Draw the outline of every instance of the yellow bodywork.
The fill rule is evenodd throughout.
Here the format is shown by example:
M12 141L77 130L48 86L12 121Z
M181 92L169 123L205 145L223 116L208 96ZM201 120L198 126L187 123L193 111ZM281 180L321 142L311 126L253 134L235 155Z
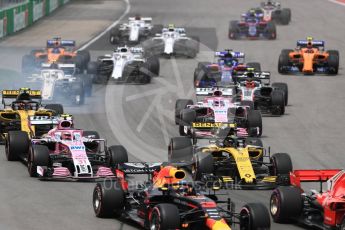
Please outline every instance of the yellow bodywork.
M217 152L228 153L233 158L236 163L240 178L246 183L253 183L256 178L256 177L252 164L251 159L258 160L259 158L263 156L263 149L254 147L252 146L247 146L243 148L225 147L220 147L216 145L212 144L202 149L202 152L208 153L209 152ZM250 152L256 152L258 153L254 156L250 156ZM214 157L215 161L220 160L219 157Z
M28 133L29 137L34 136L35 132L35 128L34 126L30 126L29 117L30 116L52 116L52 112L48 110L44 109L34 110L14 110L10 109L8 110L1 110L0 113L0 121L5 122L18 121L20 120L21 127L21 131L24 131Z

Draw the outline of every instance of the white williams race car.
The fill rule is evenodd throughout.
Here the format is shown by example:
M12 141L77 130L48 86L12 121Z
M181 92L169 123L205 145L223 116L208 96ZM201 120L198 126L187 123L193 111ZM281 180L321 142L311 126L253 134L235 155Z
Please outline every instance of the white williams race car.
M109 39L111 44L122 44L130 42L128 43L136 44L143 40L147 39L151 36L152 36L157 32L161 31L163 26L161 25L154 25L154 27L151 23L153 18L149 17L142 17L138 16L136 17L129 17L128 22L115 27L111 30Z
M154 56L149 56L145 55L143 48L139 47L129 47L125 46L116 48L112 55L110 54L98 57L97 62L91 62L88 68L89 73L95 74L95 79L96 83L105 83L109 80L115 83L134 83L143 84L150 83L152 76L158 76L160 67L158 58Z
M167 28L163 28L160 34L156 34L156 36L149 40L144 43L143 46L152 53L156 55L165 55L169 56L176 55L180 55L189 57L194 58L199 51L199 38L195 37L187 37L186 33L184 28L180 28L176 27L171 23Z
M52 66L48 69L42 69L39 74L33 74L28 77L28 83L33 85L41 87L43 101L58 101L65 100L74 103L72 104L80 105L84 104L86 96L91 96L92 90L92 75L84 74L75 74L75 64L59 64L55 66Z

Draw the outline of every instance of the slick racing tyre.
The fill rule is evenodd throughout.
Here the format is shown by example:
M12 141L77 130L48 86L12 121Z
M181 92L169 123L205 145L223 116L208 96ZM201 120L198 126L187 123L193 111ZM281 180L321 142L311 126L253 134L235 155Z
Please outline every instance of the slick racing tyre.
M267 39L273 40L276 39L277 35L276 30L276 25L272 22L268 22L267 25L266 31L266 35Z
M201 152L197 152L193 157L192 174L193 180L197 181L202 179L202 176L205 174L209 174L214 173L214 160L212 154L205 153Z
M115 26L117 27L112 28L110 32L109 41L111 44L115 45L120 43L120 33L119 26Z
M84 83L80 81L81 82L76 82L72 87L72 96L71 94L73 104L78 105L84 105L85 101L85 94Z
M176 125L180 124L181 118L181 112L182 110L187 108L188 105L193 105L193 101L189 99L177 99L175 105L175 123Z
M29 138L27 133L23 131L9 131L7 135L5 143L5 147L6 157L8 161L15 161L19 160L19 155L26 154L28 153L30 142Z
M286 74L288 73L288 69L290 66L290 59L289 54L294 51L290 49L283 49L281 52L281 53L278 60L278 72L281 74Z
M271 95L272 113L273 115L277 115L280 116L285 114L285 101L284 92L280 90L273 90L272 94Z
M159 76L160 72L160 65L159 58L156 56L152 56L147 59L148 69L150 73L150 76L156 77Z
M272 218L274 222L279 223L287 223L292 221L300 216L302 212L303 205L303 201L301 195L301 191L299 188L291 186L282 186L274 190L270 198L270 213Z
M149 222L149 229L151 230L180 229L181 226L180 221L180 215L179 210L176 206L172 204L163 203L155 206L152 211Z
M118 164L128 162L128 154L126 149L121 145L114 145L109 147L107 153L108 163L109 167L117 167Z
M99 142L97 141L86 141L88 142L84 142L85 147L90 150L96 153L99 149ZM84 137L92 139L100 139L100 136L98 132L96 131L83 131L83 137Z
M329 53L328 62L329 71L327 72L331 75L336 75L338 74L339 64L339 51L335 50L329 50L328 53Z
M175 138L171 138L170 143L168 147L168 158L169 162L180 162L184 161L187 162L192 160L193 156L193 147L191 139L188 137L173 137Z
M283 25L288 25L291 20L291 9L287 8L283 8L281 11L280 16L280 23Z
M33 145L30 149L28 156L28 170L30 177L36 177L37 175L37 166L47 167L49 164L50 159L49 150L47 146L43 145Z
M291 158L287 153L275 153L277 154L273 154L270 160L272 165L271 172L272 176L287 175L291 174L290 173L293 169Z
M248 131L250 136L261 136L262 134L262 119L261 112L258 110L249 110L247 115ZM258 132L252 133L252 130L256 130L259 129Z
M100 218L106 218L113 217L115 213L115 215L121 215L122 210L124 209L125 203L125 193L119 182L115 180L110 181L105 179L103 182L97 183L94 189L93 194L93 208L96 216Z
M255 230L259 229L264 230L270 230L270 224L271 226L269 213L267 209L263 204L259 203L249 203L242 207L242 208L240 212L240 229L243 230Z
M229 26L229 30L228 35L229 39L235 40L240 38L239 33L238 22L236 21L231 21Z
M280 82L276 82L271 85L273 86L271 87L276 88L284 92L285 107L287 104L288 106L288 85L285 83Z

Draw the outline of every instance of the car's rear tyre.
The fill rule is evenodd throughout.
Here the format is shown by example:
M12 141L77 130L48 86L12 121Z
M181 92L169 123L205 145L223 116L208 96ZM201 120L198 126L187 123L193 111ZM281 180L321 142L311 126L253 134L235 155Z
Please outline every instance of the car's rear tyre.
M286 186L282 187L279 187L273 191L270 200L270 213L272 218L274 222L279 223L286 223L291 221L297 218L301 215L303 206L303 201L301 195L301 191L299 188L291 186Z
M281 11L280 18L280 23L283 25L288 25L291 20L291 9L287 8L283 8Z
M258 110L249 110L247 115L248 131L249 132L250 132L256 128L260 129L258 131L255 135L250 133L248 133L252 136L260 136L262 135L262 130L263 132L262 125L262 119L261 112Z
M118 44L120 43L120 39L119 34L120 36L119 26L115 26L115 27L111 29L109 37L109 42L114 45Z
M149 65L149 70L153 77L155 77L159 76L160 70L160 65L159 58L156 56L152 56L148 58L147 61L149 63L148 67Z
M274 176L285 175L289 175L293 168L291 157L286 153L276 153L274 154L273 154L270 160L272 165L271 174Z
M339 51L335 50L329 50L328 53L329 53L328 62L329 71L327 72L331 75L336 75L338 74L339 64Z
M108 163L109 167L115 167L119 164L128 162L128 154L126 149L121 145L113 145L108 148Z
M180 229L180 215L179 210L176 206L172 204L163 203L155 206L152 211L149 222L149 229L153 230L174 229Z
M288 85L285 83L280 82L276 82L271 85L273 86L271 87L276 88L284 92L285 105L288 105Z
M251 62L247 63L247 66L251 68L254 68L254 71L260 72L261 70L261 64L258 62Z
M280 90L273 90L272 94L271 94L272 112L273 115L277 115L280 116L285 114L285 103L284 92Z
M37 177L37 166L40 166L45 167L49 166L50 159L49 150L47 146L43 145L33 145L30 149L28 156L28 170L30 177Z
M281 53L278 60L278 72L281 74L287 74L289 72L287 68L290 66L290 59L289 54L294 51L290 49L283 49L281 52Z
M45 107L45 109L50 110L52 110L55 116L56 115L60 115L64 113L63 105L59 104L47 104Z
M266 35L268 39L272 40L276 39L277 35L276 30L276 25L272 22L268 22L267 25L266 31Z
M247 230L258 230L256 229L266 230L270 229L270 225L271 226L269 213L267 209L263 204L259 203L249 203L242 207L242 208L240 212L240 229Z
M197 152L193 157L192 174L193 179L196 180L196 181L201 179L204 174L209 174L214 173L214 160L212 154L208 153Z
M187 108L188 105L193 105L193 101L189 99L177 99L175 105L175 123L176 125L180 124L181 120L181 112L182 110Z
M19 155L22 154L27 154L29 150L30 141L27 133L23 131L9 131L7 135L5 143L5 147L6 157L8 161L15 161L19 160Z
M125 194L119 182L115 180L111 181L105 180L102 182L97 184L94 189L93 194L93 208L96 216L100 218L105 218L114 217L120 214L123 209L125 205Z
M173 137L175 138L171 138L170 143L168 149L168 158L170 162L172 162L191 161L193 157L193 147L191 139L187 137Z
M229 39L230 39L234 40L239 39L239 33L238 22L236 21L231 21L229 26L229 30L228 35Z

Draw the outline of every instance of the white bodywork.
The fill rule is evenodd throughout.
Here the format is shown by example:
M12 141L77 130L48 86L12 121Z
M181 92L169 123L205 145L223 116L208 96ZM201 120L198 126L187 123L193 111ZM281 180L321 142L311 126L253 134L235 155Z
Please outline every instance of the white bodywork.
M271 4L266 4L268 3L262 4L262 8L261 8L263 12L263 18L265 21L269 21L271 20L273 11L278 10L281 8L281 4L277 2L271 2Z
M140 36L140 32L144 30L151 30L153 27L151 23L152 22L152 18L150 17L140 17L138 18L134 17L130 17L128 21L128 23L123 24L120 26L120 30L128 30L129 32L129 41L138 41Z
M29 78L28 82L38 82L38 81L42 82L42 88L41 86L42 95L42 99L45 100L53 100L54 94L55 85L57 81L69 81L71 82L76 80L76 79L72 74L68 75L64 73L63 68L74 68L75 70L75 64L58 64L58 69L42 69L40 73L41 74L32 74ZM42 64L42 67L45 67L44 64ZM50 64L46 64L49 65L50 67Z
M239 82L237 85L238 88L241 93L241 101L254 101L254 95L255 91L259 90L264 86L265 86L269 85L270 81L269 79L270 75L270 73L268 72L255 72L254 74L254 78L252 81L252 83L256 86L252 87L247 87L245 81ZM246 72L242 75L245 80L246 80L248 72L247 74ZM241 76L237 77L240 78L241 78Z
M187 37L184 28L163 28L162 33L160 34L156 34L156 36L152 39L157 40L162 40L164 43L164 54L173 54L174 52L174 45L176 41L181 40L191 40L191 38Z
M146 60L144 57L144 53L143 48L139 47L131 47L131 48L124 46L126 47L118 47L111 56L111 54L104 55L106 56L99 61L112 61L113 63L113 70L111 76L111 78L116 79L120 79L123 75L123 71L126 65L134 61L146 62Z

